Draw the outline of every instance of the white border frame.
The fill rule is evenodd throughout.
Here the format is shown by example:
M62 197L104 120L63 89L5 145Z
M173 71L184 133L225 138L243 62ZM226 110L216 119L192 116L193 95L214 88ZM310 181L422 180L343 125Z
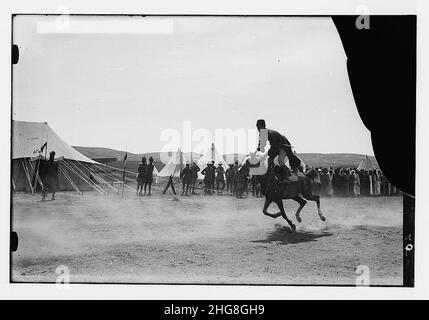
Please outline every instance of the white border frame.
M0 298L7 299L195 299L400 299L429 298L429 261L428 257L429 233L429 204L424 202L427 189L424 177L429 177L428 160L428 145L424 138L429 138L428 129L424 122L429 120L429 82L428 63L420 58L429 56L427 39L429 39L429 14L427 1L358 1L332 0L327 7L322 7L323 2L317 0L309 1L252 1L246 0L233 1L222 0L206 2L201 0L187 1L149 1L137 0L120 2L120 8L116 7L117 1L107 1L67 0L15 1L9 0L0 4L0 60L2 73L0 73L1 119L0 133L1 149L7 152L2 158L0 189L1 200L0 205ZM417 122L416 205L415 288L373 288L258 286L126 285L84 285L76 284L60 289L55 285L39 284L9 284L10 173L10 133L11 59L10 55L11 31L11 13L58 13L57 8L67 6L69 2L70 13L101 14L245 14L264 15L314 15L357 14L356 8L361 5L366 5L372 14L417 14L417 54Z

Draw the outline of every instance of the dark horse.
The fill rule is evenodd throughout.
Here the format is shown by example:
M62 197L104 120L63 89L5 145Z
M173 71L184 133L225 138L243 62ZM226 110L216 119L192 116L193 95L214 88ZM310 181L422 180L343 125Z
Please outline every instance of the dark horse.
M287 221L292 230L296 230L296 227L286 215L283 204L283 199L292 199L299 203L300 205L295 214L297 221L301 222L300 212L306 204L307 200L316 202L319 216L322 221L326 220L322 213L320 206L320 196L312 194L312 181L316 176L317 174L315 170L311 170L305 174L300 173L298 181L285 184L280 182L280 173L276 172L279 167L270 167L264 175L257 175L258 179L261 185L261 192L265 197L265 203L263 209L264 214L273 218L281 216ZM272 202L276 203L281 212L272 214L267 211L268 207Z

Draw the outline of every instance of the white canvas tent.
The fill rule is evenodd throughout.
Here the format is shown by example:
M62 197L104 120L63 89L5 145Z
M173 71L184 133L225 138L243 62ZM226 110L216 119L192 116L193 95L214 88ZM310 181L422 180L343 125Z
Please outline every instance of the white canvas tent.
M216 167L217 167L219 163L222 163L224 170L228 169L228 165L223 157L220 155L215 146L212 142L211 146L203 155L197 162L198 167L199 165L200 171L198 174L200 179L203 179L204 177L201 173L202 170L207 167L207 163L211 163L213 160Z
M357 168L357 170L367 170L367 171L376 169L376 168L369 157L367 156L369 155L365 155L364 159L360 162Z
M176 177L180 177L181 172L186 163L186 160L180 148L178 148L177 152L173 153L169 161L168 162L161 171L158 172L157 177L169 177L171 176Z
M83 190L95 190L101 193L106 193L108 188L115 189L112 182L120 182L119 179L107 171L103 165L85 156L69 145L55 133L50 126L46 123L18 121L14 120L12 123L12 188L16 191L30 191L33 193L43 187L43 182L41 176L46 161L45 154L47 159L51 151L55 151L55 160L58 164L58 190L75 190L79 192ZM42 153L41 150L43 145L46 145Z
M47 143L47 156L48 158L51 151L55 151L55 159L58 160L66 159L76 161L81 161L87 163L97 163L97 162L85 156L70 146L55 133L46 122L44 123L17 121L12 121L12 159L29 158L36 159L39 155L38 151L46 141ZM40 156L44 157L44 153Z

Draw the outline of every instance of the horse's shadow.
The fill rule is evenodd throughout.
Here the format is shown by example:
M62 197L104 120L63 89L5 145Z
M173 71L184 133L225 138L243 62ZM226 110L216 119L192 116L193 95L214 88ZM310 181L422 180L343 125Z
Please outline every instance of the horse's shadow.
M324 231L319 232L301 231L292 232L288 227L280 227L276 226L276 230L272 231L267 234L267 238L262 240L253 240L250 242L257 243L271 243L276 242L282 244L280 245L295 244L305 242L318 241L316 240L320 238L327 237L334 235L330 232Z

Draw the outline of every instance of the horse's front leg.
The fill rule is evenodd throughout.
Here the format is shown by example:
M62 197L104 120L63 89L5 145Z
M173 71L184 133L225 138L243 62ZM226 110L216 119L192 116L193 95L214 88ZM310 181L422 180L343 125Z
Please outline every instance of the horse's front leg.
M301 210L303 209L307 202L298 195L293 198L293 200L294 200L300 204L300 205L295 214L297 220L300 224L302 221L300 214Z
M318 195L314 195L308 194L310 195L303 195L305 199L312 201L315 201L317 205L317 208L319 217L322 221L326 221L326 219L323 214L321 209L320 202L320 197Z
M264 205L263 210L264 215L271 216L269 217L276 218L282 215L282 213L281 212L275 213L277 214L272 214L267 211L268 208L272 201L273 200L271 200L267 198L266 197Z
M289 225L293 232L294 231L296 230L296 226L293 223L287 216L285 212L282 199L280 199L276 201L276 203L278 206L281 212L282 217L287 221Z

